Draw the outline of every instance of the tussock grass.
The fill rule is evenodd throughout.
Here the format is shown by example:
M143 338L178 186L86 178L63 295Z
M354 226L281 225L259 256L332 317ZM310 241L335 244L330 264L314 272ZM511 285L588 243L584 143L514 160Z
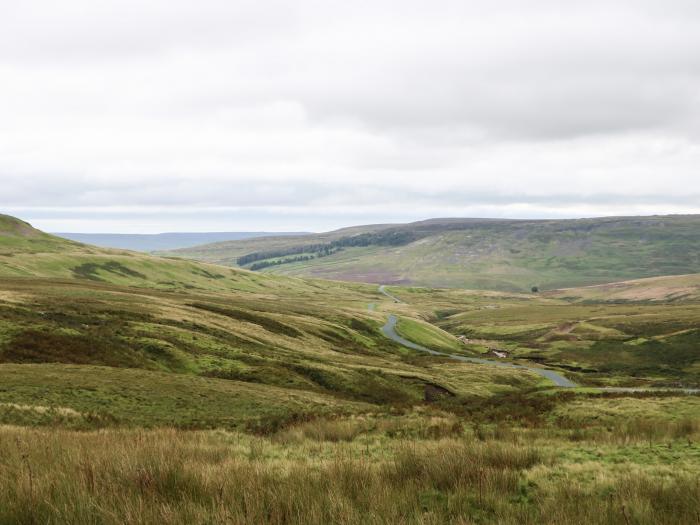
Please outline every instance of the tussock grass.
M343 441L351 442L360 435L367 432L371 429L371 423L365 420L332 420L318 419L291 428L285 429L275 436L275 440L280 443L298 443L307 440L336 442Z
M537 502L541 507L543 514L549 517L549 523L583 523L618 524L692 524L698 522L698 506L700 502L697 485L697 477L689 476L677 476L666 479L653 478L643 474L625 476L614 480L602 480L596 483L592 489L574 480L551 486L551 492L544 494Z
M537 450L512 444L471 442L467 444L456 440L443 440L434 445L418 447L411 444L403 446L398 450L393 463L393 469L389 469L388 474L394 477L395 482L406 481L414 481L434 487L440 490L452 490L458 487L479 488L483 493L484 485L495 490L512 491L516 489L518 480L517 472L529 468L542 461L541 455Z
M389 439L432 440L464 436L464 425L455 415L431 410L429 415L417 408L403 415L389 417L385 415L363 416L353 416L349 418L324 419L320 418L285 428L273 435L273 440L278 443L285 444L299 444L306 440L321 442L354 442L358 437L374 434L386 435Z
M87 432L32 430L0 426L0 523L89 524L198 523L271 524L506 523L677 524L694 523L697 518L698 493L697 476L685 470L659 472L646 470L599 468L593 476L582 475L542 445L492 439L482 442L469 435L422 441L389 438L381 429L367 430L372 422L355 420L299 425L300 439L285 441L217 431L191 432L176 430L110 430ZM367 431L351 442L344 439L351 426Z

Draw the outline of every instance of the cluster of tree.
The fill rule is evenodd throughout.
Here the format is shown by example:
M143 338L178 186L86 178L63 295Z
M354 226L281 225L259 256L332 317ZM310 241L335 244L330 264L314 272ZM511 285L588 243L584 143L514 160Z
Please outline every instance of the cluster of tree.
M363 247L373 245L394 246L405 245L418 239L421 235L408 231L389 230L372 233L366 233L342 238L325 243L310 244L294 246L273 250L256 252L242 256L237 259L237 264L243 266L260 261L264 262L253 264L249 269L261 269L253 267L264 263L264 267L303 260L308 260L301 257L308 257L300 254L316 253L317 258L326 256L341 250L346 247ZM283 258L275 261L267 261L268 259Z
M242 266L259 261L269 262L266 259L272 259L296 255L314 253L326 253L330 251L326 249L327 244L314 244L310 245L302 245L289 247L276 250L272 250L256 252L242 256L237 259L237 265ZM290 257L290 262L294 262L301 259L294 257Z
M289 257L282 259L267 260L254 263L249 267L250 270L255 271L272 266L286 264L294 262L307 261L316 257L312 255L305 255L303 256Z

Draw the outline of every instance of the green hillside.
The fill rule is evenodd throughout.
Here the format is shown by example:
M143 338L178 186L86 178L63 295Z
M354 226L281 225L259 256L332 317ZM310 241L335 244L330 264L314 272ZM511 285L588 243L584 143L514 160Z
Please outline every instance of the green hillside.
M9 258L22 253L33 253L54 252L69 249L79 249L80 245L76 243L47 234L34 228L29 224L17 218L0 214L0 257Z
M269 275L189 261L93 247L47 235L16 219L3 216L0 245L4 251L0 259L0 376L4 377L0 400L11 404L6 420L27 415L13 406L56 406L84 415L93 411L101 417L127 424L172 424L198 427L276 425L288 418L297 418L330 411L336 414L421 402L426 385L437 385L463 395L487 396L538 383L537 376L509 370L482 370L466 364L447 367L438 360L424 359L386 339L379 330L386 319L381 307L370 313L368 304L386 302L375 286ZM214 396L230 410L211 409L195 415L196 402ZM149 403L143 403L144 384L150 387ZM171 396L176 391L180 392L173 406Z
M438 219L402 225L369 226L361 229L298 237L226 242L170 252L175 256L281 274L353 281L444 287L517 291L529 291L535 285L541 290L606 283L648 277L700 273L700 216L621 217L573 220L520 220Z
M12 217L0 215L0 277L51 278L76 279L80 281L169 290L231 291L260 289L260 277L251 273L231 270L223 267L182 260L154 257L140 253L122 250L100 248L71 241L47 234L35 229L28 224ZM280 279L264 279L265 287L274 287Z
M690 386L700 384L698 276L663 278L539 294L400 287L389 288L401 303L380 292L376 285L298 278L88 246L49 236L16 219L1 217L0 248L0 523L133 523L349 524L382 523L640 523L693 523L697 516L697 466L700 455L699 397L685 390L599 390L599 386ZM498 347L511 353L503 362L554 368L585 387L562 390L530 370L469 362L414 351L384 336L381 330L390 314L398 317L397 331L409 341L450 354L474 357ZM379 230L359 232L381 243L404 242L406 233ZM342 247L337 256L372 247Z

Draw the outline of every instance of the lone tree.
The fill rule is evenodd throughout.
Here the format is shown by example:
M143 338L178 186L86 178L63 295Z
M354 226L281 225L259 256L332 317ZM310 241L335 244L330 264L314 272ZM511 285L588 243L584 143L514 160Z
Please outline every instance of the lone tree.
M538 286L532 286L531 291L533 293L538 293L539 291L539 290Z

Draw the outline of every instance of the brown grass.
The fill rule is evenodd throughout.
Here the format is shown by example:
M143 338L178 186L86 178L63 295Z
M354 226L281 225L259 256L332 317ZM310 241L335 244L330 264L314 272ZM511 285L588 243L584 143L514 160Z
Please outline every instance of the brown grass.
M492 437L480 442L472 435L422 440L392 439L371 417L304 423L271 439L226 432L191 432L172 430L133 431L115 430L84 433L0 427L0 523L45 524L229 523L234 524L377 524L500 523L617 524L696 523L699 498L697 479L686 471L659 473L642 470L586 470L578 474L575 465L562 464L539 439L519 439L509 433L505 441ZM404 426L411 427L411 420L403 418Z

